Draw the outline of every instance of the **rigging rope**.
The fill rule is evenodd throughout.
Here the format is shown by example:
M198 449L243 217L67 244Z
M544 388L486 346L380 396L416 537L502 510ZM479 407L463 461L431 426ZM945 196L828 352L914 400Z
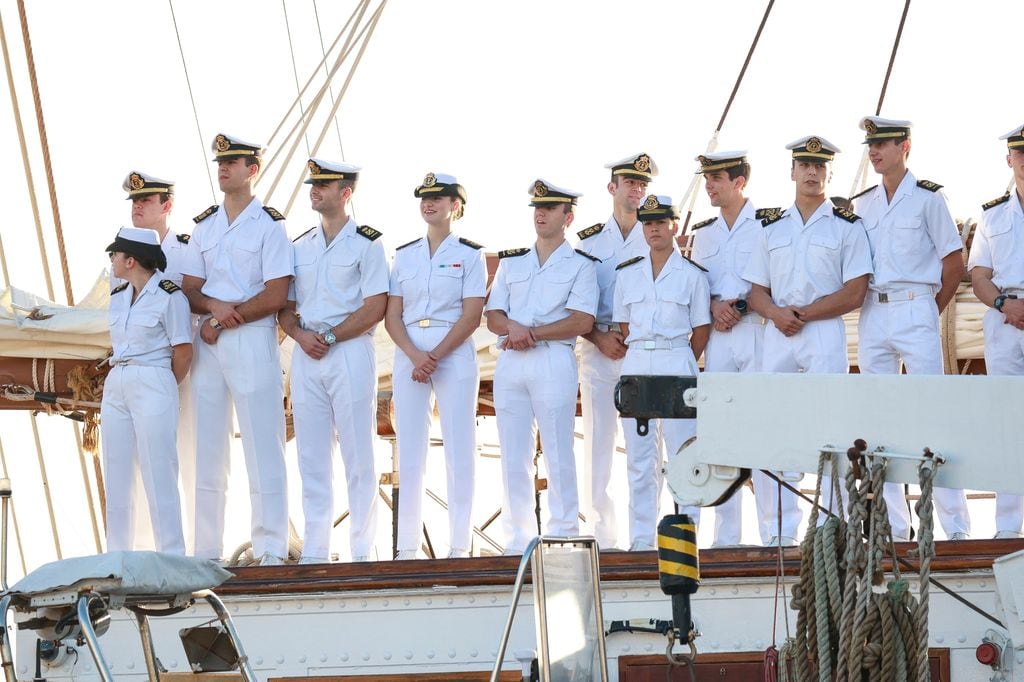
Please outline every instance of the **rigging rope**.
M301 94L291 31L287 7L286 0L282 0L282 9L292 67L295 84L300 110L300 116L304 118L305 112L301 100ZM308 137L305 137L305 141L307 153L309 156L309 144Z
M187 66L172 0L168 0L170 12L184 72L186 83L190 98L197 134L202 152L203 162L203 166L206 170L207 175L213 201L216 203L217 196L212 177L211 164L206 161L206 149L198 116L196 103Z
M35 412L30 412L30 417L37 455L42 487L47 508L56 555L58 561L63 558L55 516L53 503L43 454Z
M12 523L15 534L15 539L17 547L23 575L27 574L27 568L20 530L15 508L15 501L12 494L10 501L10 507ZM0 438L0 465L3 477L10 480L10 476L8 470L6 457L2 442L2 438Z
M317 27L318 36L321 48L323 59L321 63L324 68L325 74L327 73L326 62L327 53L324 46L323 33L319 18L318 9L316 0L312 0L312 4L314 12L314 16ZM337 118L335 116L334 122L337 139L342 161L346 161L345 156L340 128ZM332 103L333 104L335 100L333 89L333 85L327 89Z

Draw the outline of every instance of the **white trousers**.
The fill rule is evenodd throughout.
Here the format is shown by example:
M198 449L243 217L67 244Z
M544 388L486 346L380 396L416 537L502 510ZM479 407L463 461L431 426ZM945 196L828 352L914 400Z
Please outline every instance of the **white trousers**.
M638 436L635 419L621 419L627 454L627 470L630 494L629 509L629 533L631 546L643 545L656 546L657 527L659 520L659 506L663 481L662 468L666 457L675 457L684 443L696 433L696 419L650 419L647 436ZM629 349L623 361L622 375L668 375L697 376L697 365L689 346L679 348L660 350L645 350L635 347ZM700 523L700 507L684 507L679 509L679 513L690 515L696 525Z
M521 552L536 534L533 457L535 452L534 423L538 428L547 471L547 517L544 534L565 537L579 535L579 507L573 444L578 378L575 354L570 346L552 342L524 351L502 351L497 360L494 381L494 395L497 426L502 455L503 493L503 523L506 539L506 552Z
M106 506L107 551L133 550L134 532L134 501L136 494L136 465L140 471L147 498L156 548L162 552L184 554L185 549L177 484L178 474L176 435L178 412L178 391L171 368L125 365L112 368L105 383L101 408L101 428Z
M363 335L334 345L321 360L312 359L298 347L292 355L291 391L299 467L302 483L305 524L303 556L329 558L334 515L333 478L333 447L336 433L345 472L349 509L350 548L352 557L368 557L373 547L377 524L377 495L378 485L374 453L374 440L376 436L376 366L372 335Z
M616 448L616 437L619 425L618 413L614 404L614 389L621 373L622 361L608 358L591 342L582 341L580 362L580 391L584 440L581 491L581 505L592 533L602 548L616 547L618 540L618 526L614 501L609 491Z
M908 374L935 375L943 373L943 368L938 309L933 296L925 292L910 300L878 303L876 293L870 291L860 312L858 332L858 367L862 374L900 374L902 361ZM956 532L970 533L970 520L965 493L961 490L936 487L933 492L935 507L941 525L948 536ZM910 539L911 519L903 484L885 483L883 491L893 536L896 541L906 541Z
M393 393L397 433L399 478L401 494L398 517L398 551L416 551L420 545L424 491L424 475L427 459L432 412L431 395L436 395L445 455L450 549L467 551L471 548L471 520L475 483L476 441L476 406L479 388L479 372L473 341L469 339L440 361L428 384L412 380L413 364L405 353L396 347L393 374ZM451 330L446 327L421 328L410 326L407 331L414 345L425 352L434 348Z
M233 403L238 421L248 476L251 507L251 536L254 555L259 557L266 553L280 557L287 557L288 523L284 453L285 431L283 400L283 379L275 327L247 325L222 331L215 345L206 344L196 333L192 374L196 440L196 509L195 554L201 558L222 558L232 430L231 408Z
M990 307L983 318L983 329L985 341L985 350L986 372L990 375L1009 375L1020 376L1024 375L1024 331L1005 323L1005 316ZM1000 493L996 497L996 531L1007 531L1020 532L1024 521L1024 497Z

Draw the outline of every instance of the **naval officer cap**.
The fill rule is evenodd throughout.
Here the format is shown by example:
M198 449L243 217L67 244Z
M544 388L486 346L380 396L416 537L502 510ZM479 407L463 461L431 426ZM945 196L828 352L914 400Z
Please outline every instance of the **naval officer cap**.
M620 177L627 177L650 182L654 176L658 175L658 167L647 153L639 153L614 162L606 164L605 168L610 169L613 176Z
M999 139L1007 141L1008 149L1024 149L1024 125L1021 125L1002 135Z
M224 133L218 133L211 144L211 149L215 155L213 161L217 161L248 157L261 158L265 149L261 144L244 141L240 139Z
M865 137L864 144L883 142L889 140L901 141L910 137L910 132L913 124L909 121L905 120L888 119L875 116L866 116L860 122L859 127L865 131Z
M567 204L575 206L578 199L582 194L563 188L557 186L543 179L538 179L530 185L528 191L531 196L530 206L537 207L549 206L557 204Z
M147 259L155 261L159 270L165 270L167 266L166 257L161 247L158 233L152 229L132 227L121 227L118 232L113 242L106 247L105 251L109 253L120 252L139 259Z
M701 167L697 174L708 173L740 166L746 163L747 150L737 150L735 151L709 152L695 157L695 160L699 162Z
M794 141L786 145L786 149L791 150L793 161L806 161L814 163L824 163L831 162L834 158L835 154L841 151L838 147L821 136L807 136Z
M671 197L667 195L659 195L651 194L646 197L644 202L637 211L639 221L643 222L647 222L665 219L676 220L680 219L680 214L673 202Z
M157 178L139 171L131 171L126 177L122 186L124 190L128 193L127 199L133 199L140 196L155 194L161 194L174 195L174 182Z
M361 167L355 165L330 161L314 158L310 158L306 164L310 175L303 184L313 184L319 182L327 182L335 180L357 180Z
M448 174L429 172L424 178L421 184L414 189L414 197L419 198L444 197L459 198L464 205L467 201L466 192L462 185L458 183L456 177Z

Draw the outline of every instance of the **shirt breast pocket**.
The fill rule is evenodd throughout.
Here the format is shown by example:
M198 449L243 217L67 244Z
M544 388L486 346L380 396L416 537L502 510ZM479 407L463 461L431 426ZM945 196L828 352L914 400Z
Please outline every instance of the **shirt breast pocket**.
M231 246L230 253L232 263L231 268L241 275L243 279L251 283L263 283L262 264L260 250L260 244L247 240L240 239Z
M316 261L312 254L295 253L295 279L296 299L304 302L315 289L316 283Z
M520 271L512 271L507 274L506 280L509 291L509 314L518 316L531 309L530 302L530 292L532 281L529 271L524 270Z
M463 278L464 274L461 264L446 264L435 269L431 281L431 300L446 305L462 300Z
M543 275L542 290L538 293L539 303L543 313L554 313L565 309L575 277L576 271L556 270Z
M807 258L808 271L813 274L825 277L837 277L840 263L839 251L841 240L831 235L814 235L809 239Z
M1015 243L1012 225L1009 220L993 223L988 226L988 238L990 253L994 271L1002 272L1016 267L1016 262L1020 255L1015 253Z
M662 296L661 302L656 312L659 318L656 331L658 335L673 338L681 332L690 328L689 292L679 287L674 287L667 290Z
M137 344L144 344L146 349L152 349L161 336L166 336L161 327L161 319L159 313L152 311L144 311L129 316L127 327L130 343Z
M358 291L360 275L358 255L346 251L331 258L328 264L328 282L331 289L343 296L352 295ZM360 294L355 298L363 299Z
M770 273L774 274L776 277L791 273L794 265L793 258L792 239L790 235L786 234L782 235L773 235L769 237L767 247L769 258L769 265Z
M896 254L907 254L917 252L921 247L921 242L924 231L922 221L920 217L915 217L898 222L893 229L893 249Z

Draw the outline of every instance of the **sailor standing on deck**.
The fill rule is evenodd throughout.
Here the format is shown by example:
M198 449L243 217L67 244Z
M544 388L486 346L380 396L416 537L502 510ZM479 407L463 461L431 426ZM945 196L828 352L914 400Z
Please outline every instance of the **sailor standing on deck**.
M622 375L670 375L698 376L697 358L703 353L709 336L711 319L708 281L702 268L680 254L675 243L679 214L669 196L652 194L648 196L637 212L649 250L647 256L635 256L619 264L615 289L613 319L621 325L628 349L622 367ZM648 433L642 436L637 433L636 419L623 419L630 495L629 507L630 551L646 551L655 549L662 480L661 470L666 456L675 458L681 446L696 433L696 419L650 420ZM700 510L697 506L679 509L699 524Z
M756 209L744 194L750 175L750 167L745 151L725 151L697 156L711 205L720 209L719 216L693 225L692 259L707 270L711 296L712 327L705 354L705 372L760 372L765 318L750 309L747 301L751 285L741 278L762 231L761 221L779 214L779 208ZM762 544L770 546L777 544L776 536L795 537L802 515L793 494L782 490L782 520L780 533L778 504L779 485L759 469L751 472L758 515L758 528ZM741 543L742 527L742 498L739 489L730 499L715 507L714 546L733 546Z
M427 225L427 235L397 248L393 264L385 325L395 345L393 384L399 460L398 467L403 492L398 517L397 559L416 559L422 525L423 479L428 451L432 392L437 400L446 460L450 558L468 557L471 546L471 517L475 479L476 438L476 408L479 386L479 371L472 336L480 324L486 290L487 270L482 246L451 233L451 222L462 217L467 194L452 175L429 173L413 193L420 201L420 212Z
M279 320L283 329L301 348L292 355L291 392L300 473L302 480L305 527L302 563L326 563L330 556L330 537L334 519L333 474L333 444L337 435L346 476L350 519L351 560L369 561L376 531L377 479L374 458L377 381L373 331L384 315L387 302L388 269L379 231L369 226L358 226L347 212L358 178L358 166L310 158L308 162L311 208L321 215L321 223L293 240L295 278Z
M276 327L276 314L284 305L292 272L291 251L284 225L284 216L254 198L252 187L261 166L263 147L220 133L211 144L218 167L218 183L224 194L224 205L212 206L195 218L191 253L184 270L183 287L194 312L200 315L195 364L192 373L194 407L196 414L196 557L218 560L222 558L232 426L231 407L233 403L239 426L249 479L252 552L262 565L278 565L287 556L288 524L284 454L285 432L282 377Z
M976 229L968 263L975 295L990 308L983 319L986 371L989 375L1005 375L1024 376L1024 125L1019 125L999 139L1006 139L1008 147L1007 162L1013 173L1014 191L984 204L982 216ZM996 502L996 538L1019 538L1024 520L1024 497L999 493Z
M613 213L607 222L596 224L578 232L579 250L600 260L595 264L600 295L594 328L583 336L579 366L584 445L581 506L599 546L606 549L616 547L618 527L614 503L609 490L619 422L614 403L614 389L621 372L621 363L626 351L623 333L612 320L616 265L635 256L645 254L648 249L635 214L646 195L647 185L658 172L656 164L645 152L605 165L612 172L607 188L613 199Z
M943 374L939 316L954 295L963 275L962 241L939 184L926 180L919 180L906 168L911 146L911 122L868 116L860 121L868 149L868 157L875 171L882 176L882 183L853 197L855 211L862 219L871 249L873 273L859 319L858 336L858 365L861 373L900 374L902 362L908 374ZM964 491L937 487L934 492L935 509L948 539L966 539L970 532L970 520ZM910 541L911 521L903 484L885 483L884 492L894 541Z
M168 221L174 205L175 182L160 179L139 171L132 171L125 178L122 187L131 203L131 219L134 227L151 229L157 232L167 265L162 272L162 278L173 282L180 287L182 283L182 271L188 254L190 235L180 234L168 228ZM186 374L178 384L179 410L177 433L177 450L183 525L187 551L192 552L194 547L195 499L195 443L190 374ZM192 321L194 327L198 319L193 314Z
M827 186L831 175L831 163L839 149L822 137L809 135L786 146L792 153L791 177L795 183L796 203L777 217L762 220L764 228L742 277L752 284L748 305L772 323L765 328L762 371L769 372L844 373L848 371L847 345L843 315L862 306L871 272L870 251L862 223L858 216L826 199ZM831 500L829 479L822 480L824 506L838 507L840 500ZM795 537L779 537L782 546L796 545Z
M109 313L112 348L111 370L105 382L101 410L106 509L107 551L133 550L133 507L136 463L141 472L157 549L162 552L185 554L178 486L166 484L178 480L176 437L178 414L178 384L187 374L192 358L192 326L188 303L177 284L157 273L168 265L155 230L123 227L108 248L113 274L125 282L112 290Z
M579 510L574 453L574 422L579 382L574 347L578 335L591 332L599 298L594 257L574 250L563 235L573 221L575 204L580 194L539 179L529 187L537 237L534 247L499 251L500 260L486 307L488 328L498 336L499 355L494 376L494 396L503 472L503 524L506 536L505 554L521 553L536 532L532 458L535 448L533 425L536 421L547 466L549 518L544 529L545 534L564 537L577 535Z

